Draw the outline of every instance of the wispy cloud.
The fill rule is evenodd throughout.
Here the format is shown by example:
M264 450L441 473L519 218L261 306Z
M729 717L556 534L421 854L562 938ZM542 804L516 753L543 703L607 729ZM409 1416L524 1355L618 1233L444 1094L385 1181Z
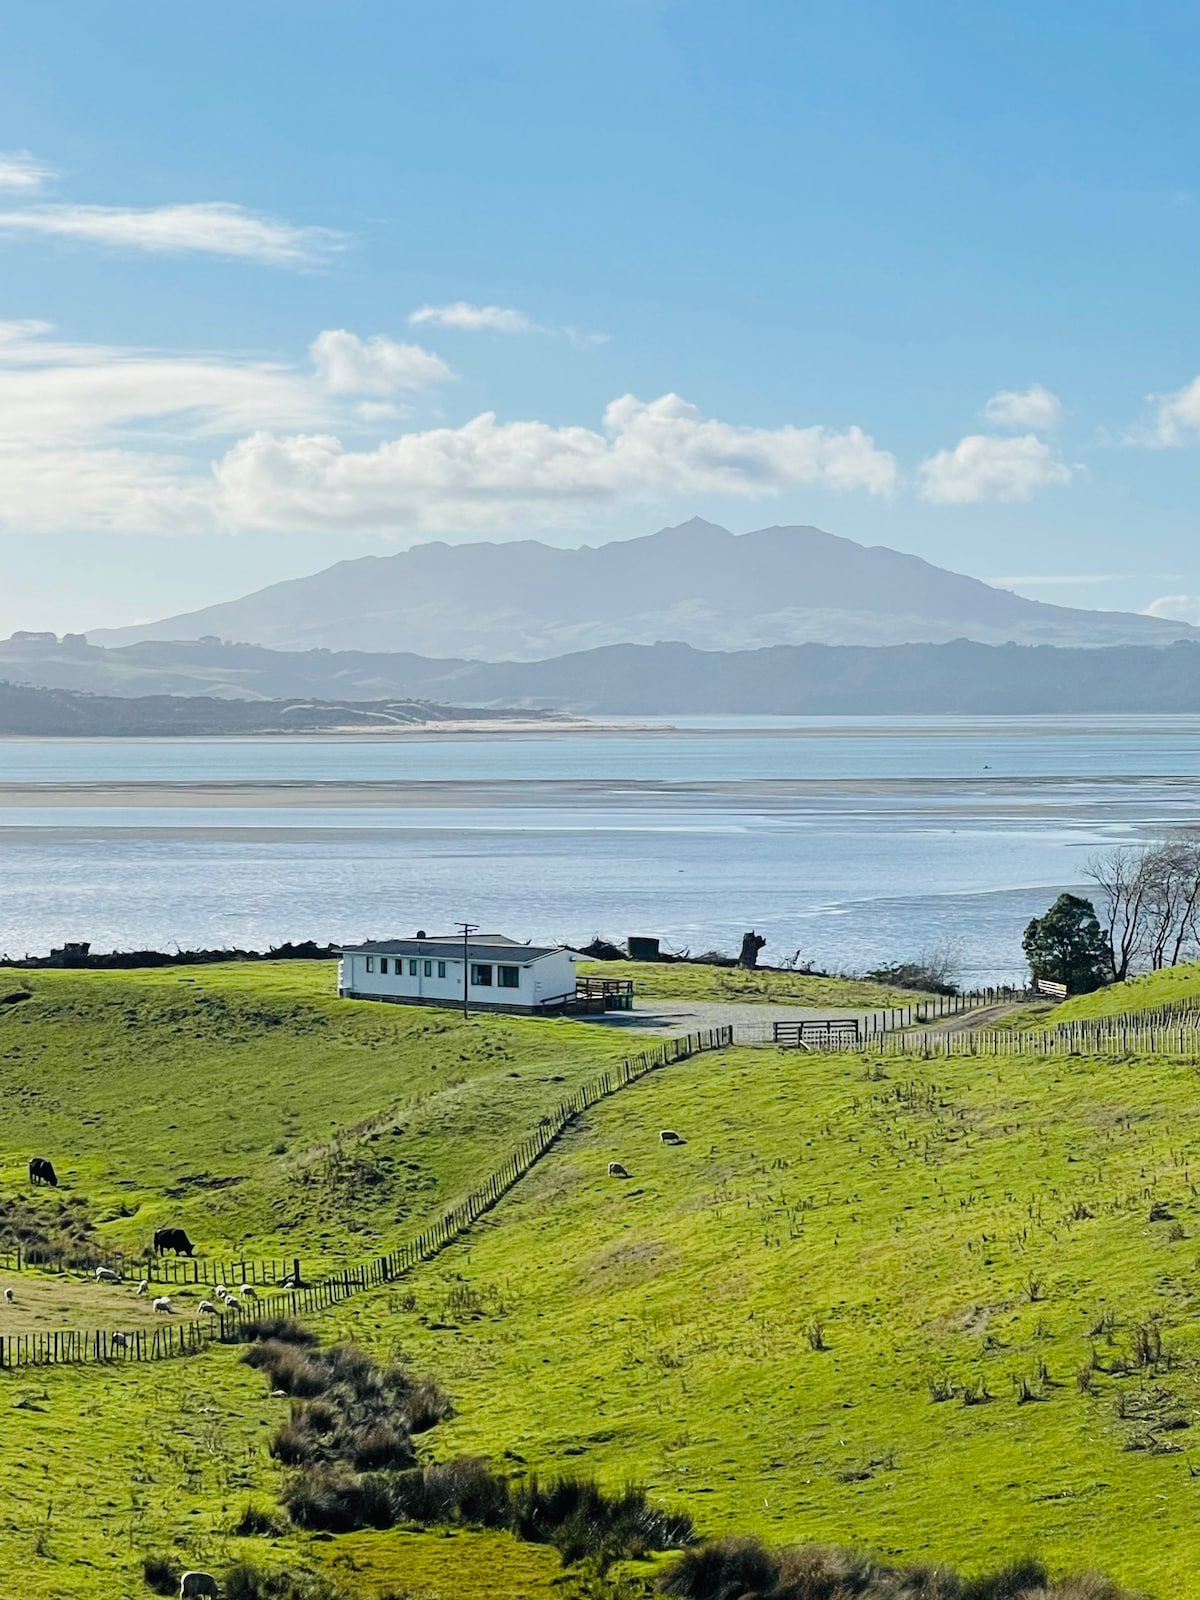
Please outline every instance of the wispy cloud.
M1063 407L1060 400L1039 382L1022 391L1003 390L992 396L985 404L982 415L989 424L996 427L1042 431L1053 431L1061 424Z
M53 178L57 175L54 169L27 151L0 152L0 189L28 193L38 192Z
M452 370L440 357L418 345L398 342L384 335L377 335L365 340L350 331L340 329L323 331L311 344L310 353L317 371L331 394L387 395L401 389L421 389L453 378Z
M1045 442L1033 434L1007 438L982 435L965 436L953 449L940 452L922 462L919 470L921 498L937 504L968 504L989 501L1007 502L1024 501L1040 488L1064 485L1071 480L1072 471Z
M569 325L551 326L539 323L518 309L494 305L476 305L462 300L444 305L424 305L413 311L408 319L411 326L430 325L471 332L493 332L509 335L537 334L562 338L579 348L587 348L607 341L608 335L585 333Z
M991 584L1002 587L1073 586L1101 585L1110 583L1131 581L1134 575L1128 574L1090 574L1044 575L1040 574L998 577L986 580Z
M1143 614L1200 626L1200 595L1180 594L1172 594L1159 597L1146 606Z
M1155 447L1175 447L1200 441L1200 376L1176 391L1148 396L1152 409L1148 418L1128 431L1123 438L1126 443Z
M270 265L299 267L317 265L346 244L345 236L328 228L296 225L237 205L220 202L199 202L142 209L70 204L45 204L0 212L0 233L49 236L150 253L207 255L246 260Z

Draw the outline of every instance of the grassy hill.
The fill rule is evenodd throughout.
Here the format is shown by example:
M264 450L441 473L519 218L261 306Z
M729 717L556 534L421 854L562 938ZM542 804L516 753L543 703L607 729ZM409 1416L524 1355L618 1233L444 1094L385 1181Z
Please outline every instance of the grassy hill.
M783 1054L765 1049L704 1056L670 1067L596 1106L465 1240L403 1282L343 1302L318 1322L322 1338L355 1337L383 1360L397 1352L450 1389L457 1413L424 1440L439 1458L477 1451L513 1471L594 1473L610 1488L641 1480L661 1502L686 1506L705 1535L737 1528L780 1539L829 1539L978 1570L1028 1550L1061 1567L1094 1566L1166 1600L1200 1599L1192 1426L1200 1406L1200 1339L1195 1328L1200 1112L1195 1065L1176 1060L888 1059ZM329 964L284 963L138 973L20 973L32 995L0 1011L0 1201L81 1202L106 1240L139 1244L156 1221L181 1221L205 1250L300 1253L312 1272L408 1235L505 1157L565 1091L629 1047L628 1035L567 1022L480 1019L333 1000ZM426 1600L567 1600L554 1553L500 1535L445 1531L234 1537L245 1504L274 1507L281 1476L265 1445L289 1408L227 1348L144 1367L1 1372L0 1545L28 1600L122 1600L141 1594L140 1556L162 1550L201 1566L254 1559L344 1574L368 1600L399 1591ZM53 1155L64 1179L60 1197L25 1187L23 1162L32 1149ZM0 1273L19 1297L3 1316L24 1315L35 1277ZM687 1143L662 1146L659 1129L677 1129Z
M470 1238L415 1276L411 1311L386 1296L341 1307L338 1325L377 1348L396 1341L452 1387L459 1417L438 1433L437 1450L515 1456L541 1470L581 1466L615 1485L631 1477L690 1510L703 1530L754 1529L777 1539L851 1540L890 1555L984 1567L1003 1556L1034 1550L1058 1567L1093 1566L1165 1597L1200 1595L1192 1427L1200 1400L1200 1356L1195 1269L1200 1210L1191 1178L1200 1160L1200 1106L1195 1065L1180 1061L888 1061L886 1077L859 1059L744 1051L674 1066L599 1106ZM661 1146L659 1128L678 1130L686 1145ZM628 1182L606 1177L612 1158L629 1168Z
M60 1196L84 1199L99 1237L114 1249L141 1250L159 1224L182 1225L204 1254L302 1258L306 1272L362 1258L387 1241L408 1237L475 1183L478 1171L530 1133L543 1111L630 1046L605 1030L558 1020L462 1019L456 1012L337 1000L332 962L283 962L147 971L10 973L4 988L26 987L31 997L0 1010L0 1195L13 1181L52 1218ZM61 1178L60 1192L27 1190L23 1170L30 1154L49 1155Z
M789 1004L807 1007L858 1009L897 1006L925 997L867 980L712 965L701 962L666 962L598 961L580 963L580 975L633 979L636 993L644 998Z
M1142 975L1122 983L1110 985L1093 993L1072 998L1052 1010L1046 1020L1050 1023L1064 1022L1151 1010L1164 1005L1200 1005L1200 962L1193 962Z

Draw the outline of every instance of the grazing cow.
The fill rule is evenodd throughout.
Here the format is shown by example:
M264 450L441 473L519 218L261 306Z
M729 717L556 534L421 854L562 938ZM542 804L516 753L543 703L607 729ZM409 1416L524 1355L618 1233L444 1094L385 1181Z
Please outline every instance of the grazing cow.
M168 1314L172 1314L172 1309L171 1300L169 1296L156 1297L153 1301L153 1311Z
M194 1247L184 1229L175 1227L156 1228L153 1237L153 1247L156 1252L170 1251L190 1257L194 1255Z
M199 1314L221 1315L220 1310L212 1301L205 1300L200 1302L197 1308Z
M111 1346L114 1348L126 1348L128 1344L128 1339L127 1335L118 1331L114 1331L111 1336Z
M136 1292L137 1295L144 1295L147 1291L149 1287L149 1280L141 1280L138 1285Z
M38 1185L44 1184L53 1187L58 1187L58 1179L52 1162L46 1158L37 1156L30 1158L28 1165L29 1180L31 1184Z
M609 1177L628 1178L629 1174L623 1165L618 1162L610 1162L607 1168Z
M206 1597L206 1600L217 1600L218 1590L216 1581L211 1574L194 1570L182 1573L179 1594L182 1600L196 1600L196 1597Z
M95 1270L95 1277L97 1282L114 1283L121 1283L120 1273L103 1266L98 1266Z
M4 1291L5 1300L10 1303L13 1303L15 1299L14 1291L11 1287L7 1287Z

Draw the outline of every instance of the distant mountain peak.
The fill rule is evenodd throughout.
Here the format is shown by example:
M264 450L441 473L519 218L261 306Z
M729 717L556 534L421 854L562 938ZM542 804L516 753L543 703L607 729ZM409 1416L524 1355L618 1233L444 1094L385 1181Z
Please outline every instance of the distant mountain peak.
M531 540L461 544L431 541L391 556L347 558L309 577L281 582L235 600L139 627L89 632L91 642L105 645L217 636L289 651L320 647L493 660L533 660L610 645L676 641L704 650L738 650L809 643L871 645L943 642L960 637L984 643L1087 645L1161 643L1200 636L1200 630L1162 618L1045 605L882 545L868 546L808 525L775 525L740 535L698 516L638 538L568 549Z

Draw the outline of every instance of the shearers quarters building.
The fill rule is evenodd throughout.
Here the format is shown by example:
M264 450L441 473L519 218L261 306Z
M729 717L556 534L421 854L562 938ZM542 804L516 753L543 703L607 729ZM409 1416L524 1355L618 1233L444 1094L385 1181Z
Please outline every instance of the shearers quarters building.
M577 995L589 985L577 981L576 965L583 957L567 948L527 945L500 934L475 934L465 946L461 935L419 936L414 938L377 941L342 947L339 971L339 993L342 997L455 1007L464 999L464 958L467 970L466 999L471 1009L527 1013L581 1009Z

